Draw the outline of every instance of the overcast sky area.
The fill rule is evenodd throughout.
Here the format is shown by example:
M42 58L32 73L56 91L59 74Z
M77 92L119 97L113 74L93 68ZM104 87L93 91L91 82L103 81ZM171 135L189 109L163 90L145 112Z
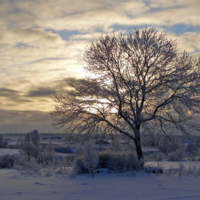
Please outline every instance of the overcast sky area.
M0 109L0 133L26 133L36 128L40 133L57 132L61 133L63 129L56 129L51 126L51 119L49 113L54 107L53 96L56 91L65 90L65 80L70 77L75 77L79 78L85 76L82 67L85 65L83 56L85 48L93 41L97 40L102 34L120 31L127 32L136 28L141 28L153 26L159 31L167 32L168 38L177 39L178 50L182 52L185 50L194 57L200 55L200 0L89 0L0 0Z

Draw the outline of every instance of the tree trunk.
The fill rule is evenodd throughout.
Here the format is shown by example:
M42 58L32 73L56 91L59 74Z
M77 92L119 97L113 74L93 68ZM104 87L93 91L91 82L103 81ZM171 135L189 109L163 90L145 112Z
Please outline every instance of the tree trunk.
M140 131L139 130L140 126L137 126L137 130L135 134L135 140L134 141L135 143L137 156L140 163L140 168L143 168L144 164L144 158L141 146L140 135Z
M135 141L136 149L137 154L138 158L138 160L144 159L142 150L140 142Z

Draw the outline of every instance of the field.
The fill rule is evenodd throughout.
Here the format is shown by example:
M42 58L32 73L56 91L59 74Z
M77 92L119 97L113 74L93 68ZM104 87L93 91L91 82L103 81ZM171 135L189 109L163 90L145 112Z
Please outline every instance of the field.
M145 164L145 168L162 168L164 173L148 173L143 170L133 170L125 171L103 169L99 170L99 173L95 173L94 177L90 174L79 174L69 170L71 170L73 165L67 165L66 162L57 164L43 165L36 166L34 159L32 158L29 167L31 168L15 166L9 169L4 168L0 170L0 190L1 200L8 200L28 199L33 200L46 199L50 200L57 199L65 199L69 200L78 199L96 200L101 199L119 199L164 200L187 199L200 199L200 193L199 189L200 181L200 162L197 154L193 160L189 159L191 155L188 157L184 157L183 161L151 160L149 158L158 158L161 151L156 147L149 146L144 148L145 154L149 159ZM48 144L51 144L51 149L63 151L63 147L71 148L71 153L52 152L57 156L62 159L68 156L72 156L77 149L81 144L70 141L62 135L48 135L41 135L41 139L40 143L42 148L49 148ZM0 156L8 154L13 155L21 155L19 149L4 148L0 148ZM3 137L9 139L8 147L15 146L20 136L10 134ZM101 144L101 150L104 151L113 144ZM168 153L164 153L165 157L166 159ZM94 146L99 148L99 145L95 144ZM122 151L119 146L117 147ZM65 167L63 168L62 163Z
M132 199L149 200L153 200L192 199L196 200L200 199L199 185L200 181L199 177L195 176L190 176L178 177L176 176L170 177L163 174L156 175L154 174L138 173L134 175L129 173L119 174L98 174L93 177L86 175L77 176L73 178L56 176L41 176L33 174L31 175L25 175L16 170L10 169L6 169L0 170L0 176L1 180L0 185L0 194L2 200L36 200L42 200L46 199L51 200L60 199L75 200L79 199L86 200L92 200L113 199L117 200L123 199L128 200Z

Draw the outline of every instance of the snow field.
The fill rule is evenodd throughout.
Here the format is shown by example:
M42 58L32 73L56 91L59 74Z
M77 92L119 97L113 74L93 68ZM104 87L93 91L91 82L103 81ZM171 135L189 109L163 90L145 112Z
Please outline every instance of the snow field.
M200 178L195 176L173 177L166 176L165 174L148 174L143 172L135 173L125 173L121 174L111 173L96 174L94 178L89 175L85 175L77 176L73 178L65 177L48 176L30 175L21 174L19 171L10 169L4 169L0 171L0 194L1 200L53 200L57 199L60 200L64 199L69 200L107 200L105 199L126 200L135 199L142 200L161 200L190 199L195 200L200 199L200 193L199 188L200 182Z

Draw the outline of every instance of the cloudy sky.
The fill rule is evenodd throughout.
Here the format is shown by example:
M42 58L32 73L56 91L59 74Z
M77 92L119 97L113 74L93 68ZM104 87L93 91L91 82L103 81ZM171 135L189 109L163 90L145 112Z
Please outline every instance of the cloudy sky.
M157 30L167 32L168 38L177 39L178 48L181 53L184 49L194 57L200 55L200 0L55 0L0 0L0 133L25 133L37 128L41 132L62 132L62 130L54 129L51 125L51 120L49 113L53 108L53 94L57 91L65 89L65 80L69 77L82 77L84 74L82 68L85 64L83 59L84 49L94 40L98 39L102 34L116 32L120 30L124 32L139 28L154 26Z

